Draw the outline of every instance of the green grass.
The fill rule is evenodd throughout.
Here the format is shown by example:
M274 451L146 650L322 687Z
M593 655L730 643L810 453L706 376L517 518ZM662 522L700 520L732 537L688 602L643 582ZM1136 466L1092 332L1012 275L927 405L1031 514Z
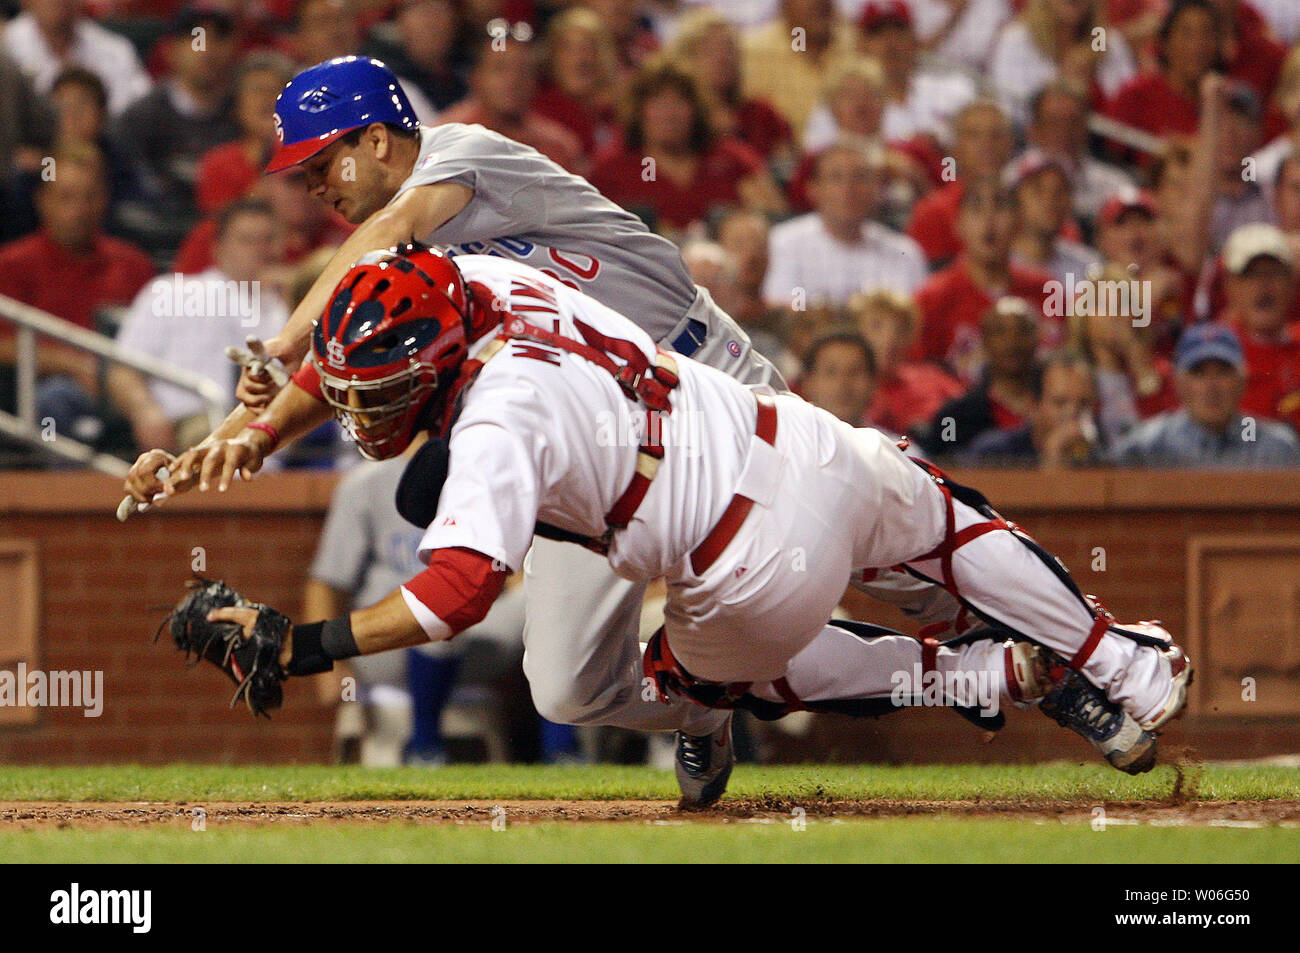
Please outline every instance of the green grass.
M286 819L255 826L231 825L210 819L204 831L192 832L187 814L144 827L36 829L0 824L0 860L18 863L177 862L667 862L947 862L1260 863L1300 860L1300 829L1290 827L1111 826L1099 833L1085 821L1061 822L1053 817L1026 818L935 816L842 819L809 813L800 832L784 814L789 806L829 799L878 798L928 800L1010 799L1076 801L1083 816L1101 802L1163 800L1172 790L1174 771L1164 765L1145 777L1130 778L1099 765L1048 764L1027 766L741 766L733 778L728 798L772 798L772 810L757 822L735 818L578 824L559 822L509 823L502 832L484 823L423 825L408 821L313 824ZM672 773L639 767L456 766L438 770L177 765L165 767L12 767L0 769L0 801L31 800L213 802L389 800L676 799ZM1210 766L1200 769L1196 797L1216 800L1300 799L1300 768ZM1112 819L1132 812L1115 809Z
M429 769L368 769L355 767L174 765L162 767L0 767L0 801L27 800L142 801L286 801L450 799L676 799L677 789L671 772L625 766L543 767L527 765L468 765ZM1036 765L877 766L873 765L783 766L740 766L733 776L727 796L745 798L773 795L790 801L835 799L888 798L935 800L1019 798L1086 801L1159 799L1169 796L1174 784L1174 769L1163 765L1146 775L1131 778L1102 765L1052 764ZM1300 799L1300 769L1268 766L1228 767L1209 765L1199 771L1195 795L1204 800Z
M833 821L808 818L806 830L795 832L789 823L753 824L546 823L508 826L502 832L479 826L354 825L295 829L281 826L192 832L183 824L173 829L75 831L71 830L0 834L0 858L13 863L135 862L140 863L408 862L503 863L535 862L670 863L1022 863L1028 860L1046 863L1295 863L1300 853L1300 831L1273 827L1254 829L1127 827L1095 831L1087 824L946 818Z

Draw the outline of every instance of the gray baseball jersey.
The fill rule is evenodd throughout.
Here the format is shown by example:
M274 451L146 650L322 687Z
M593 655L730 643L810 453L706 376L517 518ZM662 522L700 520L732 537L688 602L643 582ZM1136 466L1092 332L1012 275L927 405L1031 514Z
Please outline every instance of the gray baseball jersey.
M455 253L496 255L523 262L624 314L662 344L751 383L781 382L767 361L752 353L749 338L691 279L676 245L648 230L641 220L606 198L584 179L568 172L536 150L478 125L448 124L420 129L421 146L414 170L397 191L397 196L414 187L452 181L475 191L465 209L423 239Z

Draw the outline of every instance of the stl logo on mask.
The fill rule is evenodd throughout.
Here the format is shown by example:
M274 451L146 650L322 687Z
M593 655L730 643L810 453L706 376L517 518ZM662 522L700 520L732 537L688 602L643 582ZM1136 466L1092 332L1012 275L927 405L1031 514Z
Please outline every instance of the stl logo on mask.
M345 367L345 361L346 357L342 343L336 340L329 340L326 345L328 362L334 367L341 368Z

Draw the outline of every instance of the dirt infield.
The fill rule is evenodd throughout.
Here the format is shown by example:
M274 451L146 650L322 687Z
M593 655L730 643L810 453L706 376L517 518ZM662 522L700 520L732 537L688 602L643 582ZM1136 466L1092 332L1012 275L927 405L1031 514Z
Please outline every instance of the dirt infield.
M684 812L668 801L607 801L509 800L293 802L0 802L0 832L23 830L188 827L201 817L206 825L258 826L393 823L424 825L489 825L502 816L509 824L580 822L671 824L694 823L787 823L796 815L821 820L912 817L988 818L1087 823L1096 820L1095 808L1104 807L1106 825L1259 827L1266 826L1300 827L1300 801L1147 801L1087 803L1043 800L906 801L891 799L821 800L804 803L775 797L755 800L730 800L708 811Z

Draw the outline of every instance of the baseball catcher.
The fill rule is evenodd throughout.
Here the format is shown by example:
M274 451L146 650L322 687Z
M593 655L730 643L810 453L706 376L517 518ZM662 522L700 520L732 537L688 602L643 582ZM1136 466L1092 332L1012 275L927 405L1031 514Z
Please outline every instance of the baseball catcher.
M618 692L690 700L711 711L744 707L768 719L799 709L877 715L931 696L991 729L1002 725L997 699L1032 705L1089 739L1113 766L1136 773L1154 764L1157 732L1182 710L1191 669L1183 650L1154 622L1124 627L1076 587L1060 563L971 489L912 459L876 430L852 427L792 395L773 395L662 348L628 319L537 270L494 256L448 256L418 244L367 255L342 279L314 330L311 357L261 415L236 435L191 450L171 468L198 478L160 484L137 467L125 487L138 501L188 488L227 490L236 474L251 480L271 451L335 414L367 457L386 460L427 434L398 495L407 514L428 526L418 551L428 568L370 609L289 630L280 656L289 675L326 670L338 659L452 637L481 619L538 534L598 553L626 580L668 579L665 623L636 663L604 675ZM863 584L890 568L947 593L956 612L936 629L959 634L941 645L931 634L915 639L862 623L827 621L848 582ZM717 799L732 765L705 749L684 760L702 780L702 804ZM256 631L261 610L237 605L214 610L208 618Z

